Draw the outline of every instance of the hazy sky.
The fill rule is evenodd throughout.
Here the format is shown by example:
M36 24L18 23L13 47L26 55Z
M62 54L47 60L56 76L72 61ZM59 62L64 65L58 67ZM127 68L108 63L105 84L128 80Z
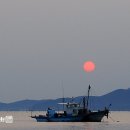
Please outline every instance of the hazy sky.
M73 96L86 95L88 86L90 83L92 87L92 94L97 95L102 95L119 88L130 88L130 0L1 0L0 3L0 102L10 102L23 99L41 99L62 97L62 86L64 89L64 95L71 97ZM91 60L95 62L96 66L96 70L92 73L86 73L83 69L83 63L87 60Z

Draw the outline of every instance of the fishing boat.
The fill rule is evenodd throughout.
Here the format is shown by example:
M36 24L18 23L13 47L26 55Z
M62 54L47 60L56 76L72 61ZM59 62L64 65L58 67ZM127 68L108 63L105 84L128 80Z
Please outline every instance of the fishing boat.
M90 88L91 88L89 84L88 91L88 95L86 100L86 97L83 97L82 101L82 105L79 103L74 102L60 103L59 104L64 106L64 110L59 112L58 113L55 109L51 108L48 108L45 115L31 116L31 118L35 118L37 122L101 122L103 117L106 116L108 119L109 110L110 109L105 107L103 110L93 111L89 110L88 106L89 98Z

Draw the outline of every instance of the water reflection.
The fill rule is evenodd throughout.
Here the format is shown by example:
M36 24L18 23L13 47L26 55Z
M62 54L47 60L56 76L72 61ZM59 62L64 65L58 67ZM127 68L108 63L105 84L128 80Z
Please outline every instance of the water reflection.
M49 127L44 128L44 130L95 130L91 127L93 127L91 124L87 123L63 123L59 124L56 125L54 124L51 126L47 126Z
M43 126L42 130L94 130L92 125L88 123L47 123ZM41 130L40 128L39 130Z
M130 130L130 112L113 112L111 116L116 120L120 120L120 122L114 122L111 120L100 122L99 123L95 122L96 123L90 122L71 122L66 123L64 122L45 122L39 123L34 120L31 118L30 117L30 113L24 112L8 112L9 115L13 115L14 119L14 122L11 124L0 123L0 130ZM0 112L0 115L3 116L7 115L7 112Z

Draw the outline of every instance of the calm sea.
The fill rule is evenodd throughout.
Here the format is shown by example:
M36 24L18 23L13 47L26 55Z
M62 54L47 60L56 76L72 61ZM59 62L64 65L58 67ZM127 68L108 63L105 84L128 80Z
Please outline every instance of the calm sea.
M39 123L34 120L36 119L31 119L29 116L32 114L29 112L0 112L0 120L2 116L3 117L7 116L12 115L14 119L14 122L10 124L8 123L0 122L0 130L130 130L130 112L111 112L109 119L104 118L102 122L98 123L87 123L89 122L83 123L84 122L78 123L53 123L55 122L50 123L44 122ZM41 113L42 112L33 112L33 115Z

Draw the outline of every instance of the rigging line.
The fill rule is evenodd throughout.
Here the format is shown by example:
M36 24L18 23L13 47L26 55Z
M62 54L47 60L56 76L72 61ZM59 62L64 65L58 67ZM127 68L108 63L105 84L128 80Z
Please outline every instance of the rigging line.
M109 115L109 118L114 122L116 121Z

